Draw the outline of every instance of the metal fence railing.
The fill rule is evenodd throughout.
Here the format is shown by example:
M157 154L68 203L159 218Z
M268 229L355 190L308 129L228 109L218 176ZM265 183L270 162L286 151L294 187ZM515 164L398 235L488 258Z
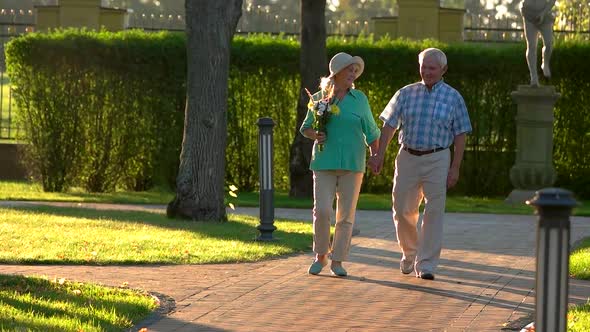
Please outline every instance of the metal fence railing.
M274 14L263 9L259 10L244 10L237 26L237 33L252 33L261 32L275 34L281 33L290 34L299 34L300 28L300 18L283 14ZM183 15L176 13L169 13L165 14L132 12L129 17L129 29L135 28L150 31L166 30L173 31L183 31L185 27L185 19ZM328 17L326 20L326 29L328 35L358 35L362 33L367 34L371 33L369 19L352 19L344 20Z
M34 18L32 9L0 9L0 71L4 71L5 68L4 63L4 45L12 38L17 36L34 30Z
M0 71L0 140L12 140L16 138L18 132L18 128L14 122L14 116L15 106L14 102L12 98L12 91L9 82L9 80L4 71Z
M140 29L148 31L158 31L162 30L175 31L184 31L185 27L185 21L183 15L176 13L141 13L131 12L129 15L129 20L128 29Z
M0 140L14 140L18 132L18 129L14 121L14 115L16 110L14 101L12 97L12 91L9 79L5 72L5 56L4 49L7 42L14 37L30 32L34 31L34 17L32 9L0 9Z
M524 41L523 21L521 16L504 16L497 18L490 14L480 14L468 12L464 16L464 40L478 42L507 42ZM581 24L581 22L590 22L590 11L579 12L580 16L572 16L571 13L558 13L556 17L556 21L554 29L554 35L556 39L561 39L580 38L586 40L590 40L590 25Z

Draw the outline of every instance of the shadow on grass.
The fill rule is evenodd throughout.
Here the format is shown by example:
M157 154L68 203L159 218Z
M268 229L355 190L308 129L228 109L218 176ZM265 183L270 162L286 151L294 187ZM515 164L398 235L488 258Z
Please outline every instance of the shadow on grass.
M81 284L82 290L79 295L73 294L69 289L72 285L61 285L42 278L29 278L21 276L5 275L0 275L0 291L7 291L19 294L28 294L30 301L23 301L0 293L0 302L22 313L32 312L45 317L60 317L75 324L75 321L99 327L107 331L113 331L125 328L100 315L92 315L92 311L102 310L106 312L124 312L135 316L129 318L136 322L152 313L148 308L131 304L123 300L119 301L113 300L111 296L103 296L98 300L89 294L95 293L91 291L87 294L85 286ZM52 323L33 320L18 321L10 318L6 319L0 318L0 326L8 327L12 330L19 330L23 328L39 331L47 331L59 329ZM70 303L77 308L85 308L91 302L93 309L89 311L82 310L71 312L65 307L45 305L44 301L55 303ZM106 292L117 292L117 289L106 289ZM125 298L121 294L121 299Z
M250 216L229 215L229 222L209 222L191 221L167 218L163 213L156 211L137 211L99 210L88 208L58 207L39 205L31 205L28 206L4 207L0 208L24 213L41 214L62 217L80 218L101 221L111 221L123 224L139 224L178 231L184 231L200 235L204 238L217 239L227 241L237 241L245 244L254 243L258 234L258 219ZM308 250L312 240L311 229L309 225L309 232L289 231L288 225L309 224L304 222L289 220L275 220L275 225L278 229L273 232L273 237L277 241L263 242L255 242L260 244L278 245L287 249L291 254L300 253ZM0 259L0 263L21 264L48 264L87 265L130 265L171 264L192 263L190 262L173 262L165 261L161 262L137 260L135 256L129 259L92 261L75 259L27 258L19 258L14 260ZM263 253L264 257L248 261L253 261L278 257L269 253ZM239 260L227 262L217 261L211 263L231 263L243 260ZM283 224L286 230L280 229Z
M61 217L65 217L91 219L105 219L127 223L139 223L178 230L201 231L200 226L204 225L213 228L217 225L223 226L228 224L223 222L207 222L176 219L169 218L162 212L154 210L149 212L149 208L141 210L122 210L115 207L112 209L94 209L90 207L47 206L40 202L40 205L33 204L25 206L12 206L3 208L26 213L35 213L44 214ZM234 224L241 219L237 218L229 218L228 223ZM236 227L242 225L249 228L254 228L243 224L237 224Z

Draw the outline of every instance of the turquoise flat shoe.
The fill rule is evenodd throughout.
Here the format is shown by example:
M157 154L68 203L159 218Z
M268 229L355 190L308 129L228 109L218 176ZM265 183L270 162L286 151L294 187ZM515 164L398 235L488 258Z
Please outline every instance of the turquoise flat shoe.
M341 266L337 267L332 267L330 268L332 273L332 275L339 276L339 277L343 277L347 276L347 271Z
M308 270L309 275L310 274L315 275L319 274L326 265L327 265L328 261L326 258L324 261L314 260L314 261L310 266Z

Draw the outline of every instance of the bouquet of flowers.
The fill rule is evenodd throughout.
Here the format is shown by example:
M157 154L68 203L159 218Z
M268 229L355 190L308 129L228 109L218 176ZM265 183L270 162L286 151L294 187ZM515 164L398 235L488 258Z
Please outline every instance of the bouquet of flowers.
M319 132L323 132L326 136L328 135L326 127L329 119L332 115L338 115L340 111L338 107L335 103L335 99L331 90L325 97L322 91L322 98L316 101L313 98L309 90L305 89L306 92L310 98L308 105L308 109L312 110L314 115L314 129ZM318 148L319 151L323 151L323 144L319 144Z

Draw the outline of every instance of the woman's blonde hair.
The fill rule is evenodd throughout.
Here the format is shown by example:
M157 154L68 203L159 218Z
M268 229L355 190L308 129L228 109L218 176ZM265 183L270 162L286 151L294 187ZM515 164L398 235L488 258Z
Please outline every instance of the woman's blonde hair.
M334 89L334 82L333 78L327 77L322 77L320 81L320 90L322 91L322 95L324 96L328 96L332 94Z
M322 77L320 80L320 89L322 93L323 96L326 97L330 98L333 96L334 92L334 81L333 77ZM353 89L355 88L354 83L353 83L351 88Z

